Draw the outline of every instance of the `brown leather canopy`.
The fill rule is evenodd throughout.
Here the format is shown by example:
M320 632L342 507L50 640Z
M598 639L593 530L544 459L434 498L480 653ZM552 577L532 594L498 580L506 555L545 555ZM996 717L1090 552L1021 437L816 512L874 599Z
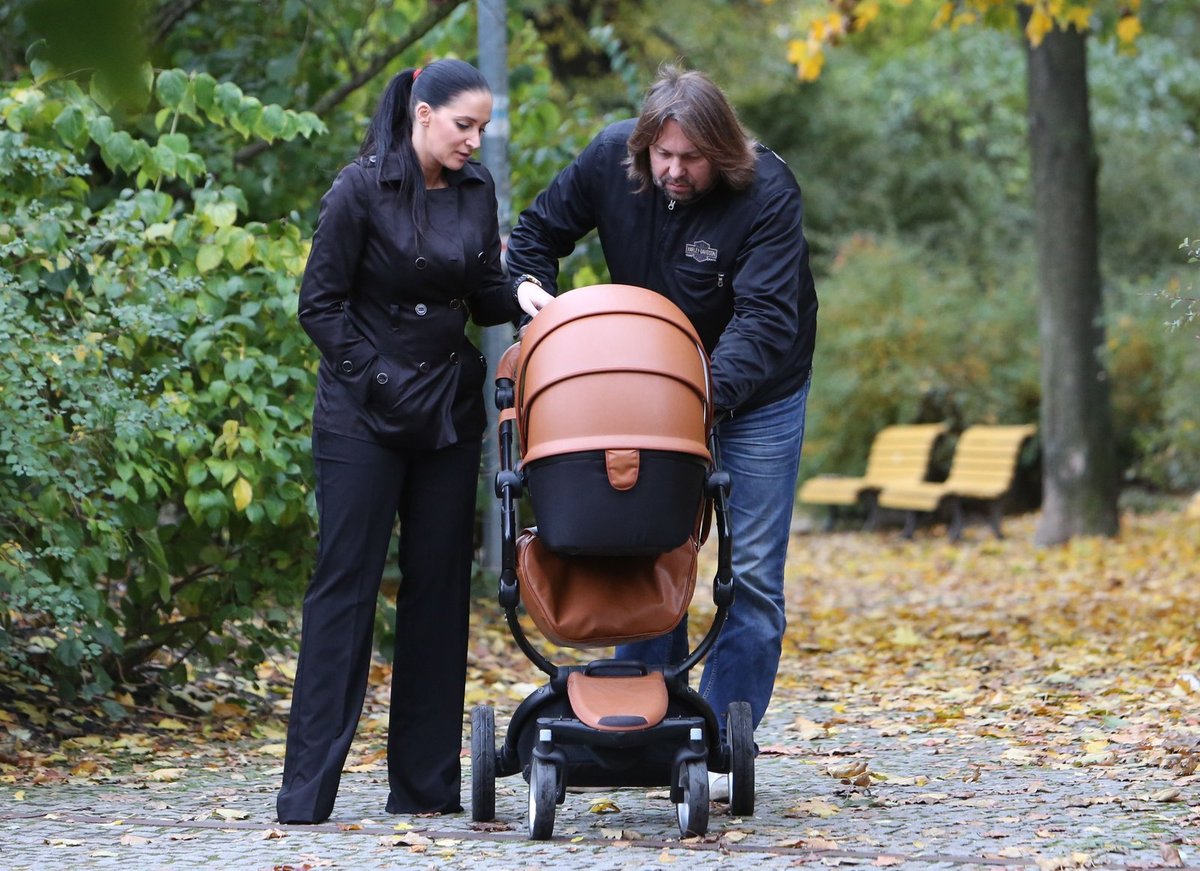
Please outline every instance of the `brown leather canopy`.
M602 455L608 483L615 491L629 492L637 484L645 450L686 455L710 464L708 438L713 424L708 357L690 321L672 302L651 290L610 283L571 290L551 302L532 320L519 346L511 347L498 364L497 379L511 379L515 385L514 409L523 464L570 455ZM552 551L535 531L526 530L516 541L517 565L526 610L546 639L563 647L599 647L659 636L672 630L684 616L695 589L700 518L707 515L701 503L678 505L686 521L698 530L680 546L654 556L591 555L569 556ZM586 500L582 481L579 496Z
M561 454L600 450L657 450L685 453L709 459L707 442L712 423L708 361L700 339L686 316L670 301L653 291L625 285L606 284L574 289L557 298L532 320L522 341L515 374L517 426L525 463Z

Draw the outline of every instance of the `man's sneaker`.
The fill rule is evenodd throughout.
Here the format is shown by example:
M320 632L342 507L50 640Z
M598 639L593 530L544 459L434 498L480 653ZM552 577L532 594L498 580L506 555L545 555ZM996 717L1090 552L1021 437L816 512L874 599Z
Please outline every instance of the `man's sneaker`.
M729 775L721 773L708 771L709 793L709 797L710 801L729 802Z

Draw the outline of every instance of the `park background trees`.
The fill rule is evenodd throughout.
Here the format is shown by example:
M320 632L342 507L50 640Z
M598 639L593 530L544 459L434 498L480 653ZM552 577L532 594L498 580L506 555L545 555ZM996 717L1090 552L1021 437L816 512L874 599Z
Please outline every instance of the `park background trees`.
M187 681L193 661L231 661L251 670L267 651L295 636L294 607L307 579L314 533L307 438L316 356L295 322L295 293L320 195L358 145L363 121L390 73L444 54L475 55L474 3L407 0L368 5L341 0L275 0L254 4L118 0L109 5L124 29L70 14L70 0L0 4L0 329L4 336L0 485L0 656L35 680L100 697L123 685ZM509 2L513 206L520 209L601 125L632 110L658 63L677 59L709 71L730 93L751 130L789 160L803 187L823 309L803 473L858 470L873 432L895 421L1016 422L1037 419L1044 391L1039 369L1036 239L1022 41L1018 30L930 30L939 5L921 0L835 48L817 82L797 81L784 34L803 4L755 0L563 2ZM1101 351L1113 405L1111 442L1124 483L1168 491L1200 486L1200 433L1193 401L1200 378L1194 329L1167 330L1169 295L1194 296L1181 240L1200 226L1195 138L1200 121L1200 65L1193 53L1198 17L1188 2L1161 2L1143 8L1136 55L1102 39L1089 45L1092 122L1099 156L1097 227L1106 335ZM585 242L567 266L577 284L604 278L596 247Z

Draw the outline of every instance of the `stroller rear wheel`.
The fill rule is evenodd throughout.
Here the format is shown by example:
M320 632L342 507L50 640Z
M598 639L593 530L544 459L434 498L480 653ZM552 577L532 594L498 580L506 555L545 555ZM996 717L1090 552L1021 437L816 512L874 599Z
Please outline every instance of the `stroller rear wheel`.
M709 817L709 792L707 766L703 760L685 762L679 769L679 785L683 791L683 801L676 804L677 815L681 837L696 836L704 836L707 832Z
M730 813L736 816L749 816L753 814L755 802L755 752L752 713L749 703L744 701L730 702L726 715L726 739L729 745L730 768L729 779L729 791Z
M496 755L494 710L489 706L479 705L472 708L471 721L472 796L472 820L479 822L492 821L495 817L495 801Z
M534 757L531 761L529 783L529 806L528 819L530 840L547 840L552 836L558 793L556 768L553 764Z

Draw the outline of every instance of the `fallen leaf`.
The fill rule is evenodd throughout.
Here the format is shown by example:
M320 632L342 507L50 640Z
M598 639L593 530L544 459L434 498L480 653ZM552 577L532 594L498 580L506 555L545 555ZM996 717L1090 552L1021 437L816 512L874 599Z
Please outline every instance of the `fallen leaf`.
M178 780L187 774L187 769L181 768L164 768L152 771L147 774L144 779L153 782L173 782Z
M250 818L250 812L238 809L221 807L217 808L212 811L212 816L219 819L226 820L242 820Z
M1179 849L1175 845L1169 844L1162 844L1160 847L1160 855L1163 861L1163 865L1167 867L1183 867L1184 865Z
M821 818L827 818L837 814L841 811L837 806L820 799L813 799L797 803L784 812L784 816L789 817L815 816Z

